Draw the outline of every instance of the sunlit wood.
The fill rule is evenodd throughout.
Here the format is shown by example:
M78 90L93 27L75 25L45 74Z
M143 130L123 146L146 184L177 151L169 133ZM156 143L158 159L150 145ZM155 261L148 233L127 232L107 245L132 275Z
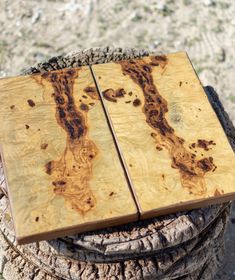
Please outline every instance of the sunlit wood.
M21 243L51 238L136 220L137 216L137 210L128 186L99 98L88 66L75 69L67 69L51 72L47 74L10 78L0 80L0 118L1 122L0 137L9 192L17 239Z
M182 52L168 55L146 57L141 59L102 64L92 66L115 136L126 166L137 201L140 207L140 211L143 218L206 205L224 201L235 198L235 161L234 154L214 111L211 107L202 87L186 54Z

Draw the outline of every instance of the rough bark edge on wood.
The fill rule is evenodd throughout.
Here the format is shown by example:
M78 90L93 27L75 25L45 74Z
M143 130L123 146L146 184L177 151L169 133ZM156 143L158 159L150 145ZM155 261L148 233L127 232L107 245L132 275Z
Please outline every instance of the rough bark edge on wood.
M99 264L89 263L84 263L61 257L50 255L42 257L43 252L39 252L34 255L29 254L25 246L16 246L2 235L1 244L6 254L6 261L3 272L6 277L8 269L6 265L9 261L19 268L19 274L22 279L32 279L28 277L33 274L29 270L34 270L35 276L40 271L50 276L52 275L60 279L111 279L115 276L118 277L113 279L181 279L182 276L189 275L205 269L205 265L211 258L215 258L217 267L220 261L223 250L223 237L226 224L228 217L228 210L226 209L221 216L216 219L209 231L205 231L194 245L188 251L182 259L178 259L174 252L169 252L159 257L155 256L148 257L141 259L136 259L113 263ZM187 251L187 247L183 243L180 251ZM41 257L40 262L36 263L33 260L38 257ZM210 276L217 270L213 270Z

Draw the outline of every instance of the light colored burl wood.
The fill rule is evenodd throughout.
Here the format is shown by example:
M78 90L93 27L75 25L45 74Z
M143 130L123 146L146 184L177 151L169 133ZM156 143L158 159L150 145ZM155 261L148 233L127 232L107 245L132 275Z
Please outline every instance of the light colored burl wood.
M6 190L4 176L2 172L2 165L0 160L0 227L1 231L0 238L0 244L3 250L0 259L0 270L6 280L28 279L29 277L37 279L66 279L77 280L78 276L82 279L117 279L155 279L161 278L174 279L178 278L191 279L212 279L220 265L222 254L224 230L228 222L229 203L216 205L195 210L178 213L157 218L152 218L147 220L120 226L107 230L107 229L61 238L50 241L44 241L22 246L16 246L9 210L7 194L3 195ZM56 57L29 69L27 73L43 72L58 68L73 67L75 64L105 62L116 59L137 57L147 55L147 51L127 49L97 48L93 50L81 51L73 55ZM220 120L233 147L235 148L234 141L235 132L232 124L222 106L216 93L210 86L205 89L210 101Z
M227 201L235 198L235 160L234 155L219 121L211 106L188 58L186 53L181 52L173 54L147 57L140 59L96 65L92 66L113 131L132 185L142 218L169 213L180 210L201 207L209 204Z
M123 171L110 130L107 123L99 97L95 87L89 67L74 68L29 76L0 79L0 105L1 109L0 114L1 125L0 132L0 139L6 174L17 240L21 244L29 242L52 238L117 224L133 221L137 219L137 210Z

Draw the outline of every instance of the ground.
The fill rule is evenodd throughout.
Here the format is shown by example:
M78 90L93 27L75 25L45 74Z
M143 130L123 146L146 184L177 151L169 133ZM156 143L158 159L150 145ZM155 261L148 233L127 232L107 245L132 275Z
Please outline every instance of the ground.
M222 101L231 118L235 122L235 85L234 81L235 66L234 62L235 56L234 48L235 42L235 2L231 0L200 0L196 1L190 0L154 0L137 0L133 1L123 0L75 0L67 1L41 0L13 1L0 0L0 77L18 74L22 68L26 68L49 57L91 47L106 46L146 48L160 52L165 53L183 50L187 51L198 73L203 85L212 85L220 95ZM235 279L235 209L232 217L227 236L227 246L225 264L218 278L225 280Z

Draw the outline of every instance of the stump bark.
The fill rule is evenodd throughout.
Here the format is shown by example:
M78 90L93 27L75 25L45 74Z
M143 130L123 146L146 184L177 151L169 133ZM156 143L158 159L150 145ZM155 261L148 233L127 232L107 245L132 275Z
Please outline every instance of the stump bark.
M0 192L0 272L6 280L21 280L64 279L68 280L91 279L202 279L212 279L217 271L223 257L224 243L224 235L229 216L231 203L221 204L195 210L181 212L174 214L120 226L82 234L19 246L16 244L3 171L0 164L1 187ZM124 59L136 58L150 54L145 50L110 48L91 49L63 56L51 58L47 62L39 64L23 72L23 74L30 74L65 68ZM235 150L235 130L216 93L211 87L206 87L205 91L221 123L234 150Z

